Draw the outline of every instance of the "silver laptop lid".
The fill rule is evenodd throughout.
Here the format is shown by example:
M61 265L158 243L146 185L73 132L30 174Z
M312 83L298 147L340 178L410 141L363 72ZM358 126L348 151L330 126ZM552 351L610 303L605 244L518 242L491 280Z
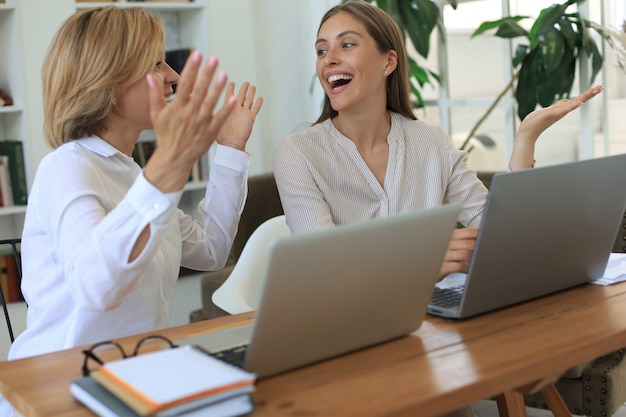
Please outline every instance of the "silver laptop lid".
M262 377L275 374L405 335L419 328L423 320L460 209L458 205L448 205L418 212L342 226L316 233L290 237L275 243L266 273L267 277L244 367Z
M626 206L626 155L618 155L495 175L491 184L487 204L467 279L464 297L459 317L467 317L534 298L585 283L601 276L604 270Z

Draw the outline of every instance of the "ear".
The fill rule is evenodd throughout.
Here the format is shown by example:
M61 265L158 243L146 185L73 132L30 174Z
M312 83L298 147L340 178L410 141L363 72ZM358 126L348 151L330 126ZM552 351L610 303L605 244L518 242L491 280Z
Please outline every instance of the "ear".
M397 56L397 52L394 50L390 50L387 54L387 63L384 69L387 75L391 74L397 67L398 61Z

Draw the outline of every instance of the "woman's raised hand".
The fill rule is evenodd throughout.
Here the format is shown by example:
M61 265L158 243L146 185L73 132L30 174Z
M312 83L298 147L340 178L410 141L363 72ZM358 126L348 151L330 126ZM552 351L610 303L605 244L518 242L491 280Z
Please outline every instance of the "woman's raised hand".
M218 135L217 142L221 145L229 146L244 151L247 142L250 136L255 119L261 108L263 100L260 96L255 102L256 87L245 81L242 85L236 97L236 106L227 119ZM226 89L226 100L235 95L234 94L235 87L234 83L229 83Z
M510 160L510 166L511 170L529 168L534 165L534 158L535 144L540 135L547 129L572 111L577 109L589 100L596 96L603 91L603 86L596 86L588 89L577 97L573 99L564 99L557 101L550 106L533 111L526 116L519 126Z
M202 55L196 51L191 54L184 67L177 88L175 97L170 104L166 103L163 87L152 75L148 74L147 78L150 88L150 114L158 145L143 171L147 180L164 192L180 191L186 183L193 165L209 148L218 137L220 131L237 104L237 97L227 94L223 106L216 111L217 103L227 83L227 74L220 73L214 78L218 65L218 60L211 56L200 71Z

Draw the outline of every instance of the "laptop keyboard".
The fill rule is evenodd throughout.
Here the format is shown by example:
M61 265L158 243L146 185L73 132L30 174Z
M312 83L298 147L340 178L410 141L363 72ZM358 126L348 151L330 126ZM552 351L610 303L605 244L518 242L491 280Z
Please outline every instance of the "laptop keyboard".
M225 362L240 368L243 368L248 345L241 345L214 352L208 351L201 347L197 346L196 347L202 350L211 356L212 356Z
M436 287L430 302L431 305L435 305L439 307L446 308L452 308L457 306L460 304L463 293L464 287L463 285L457 285L459 286L454 286L443 288Z

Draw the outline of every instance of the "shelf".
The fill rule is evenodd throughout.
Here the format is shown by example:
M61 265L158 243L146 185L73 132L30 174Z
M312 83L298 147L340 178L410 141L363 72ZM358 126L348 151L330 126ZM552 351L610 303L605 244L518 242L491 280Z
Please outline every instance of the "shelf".
M1 106L0 109L0 114L20 113L21 112L23 111L22 107L13 105L9 106Z
M0 207L0 216L12 215L17 214L24 214L26 211L26 206L22 205L20 206L19 206Z

